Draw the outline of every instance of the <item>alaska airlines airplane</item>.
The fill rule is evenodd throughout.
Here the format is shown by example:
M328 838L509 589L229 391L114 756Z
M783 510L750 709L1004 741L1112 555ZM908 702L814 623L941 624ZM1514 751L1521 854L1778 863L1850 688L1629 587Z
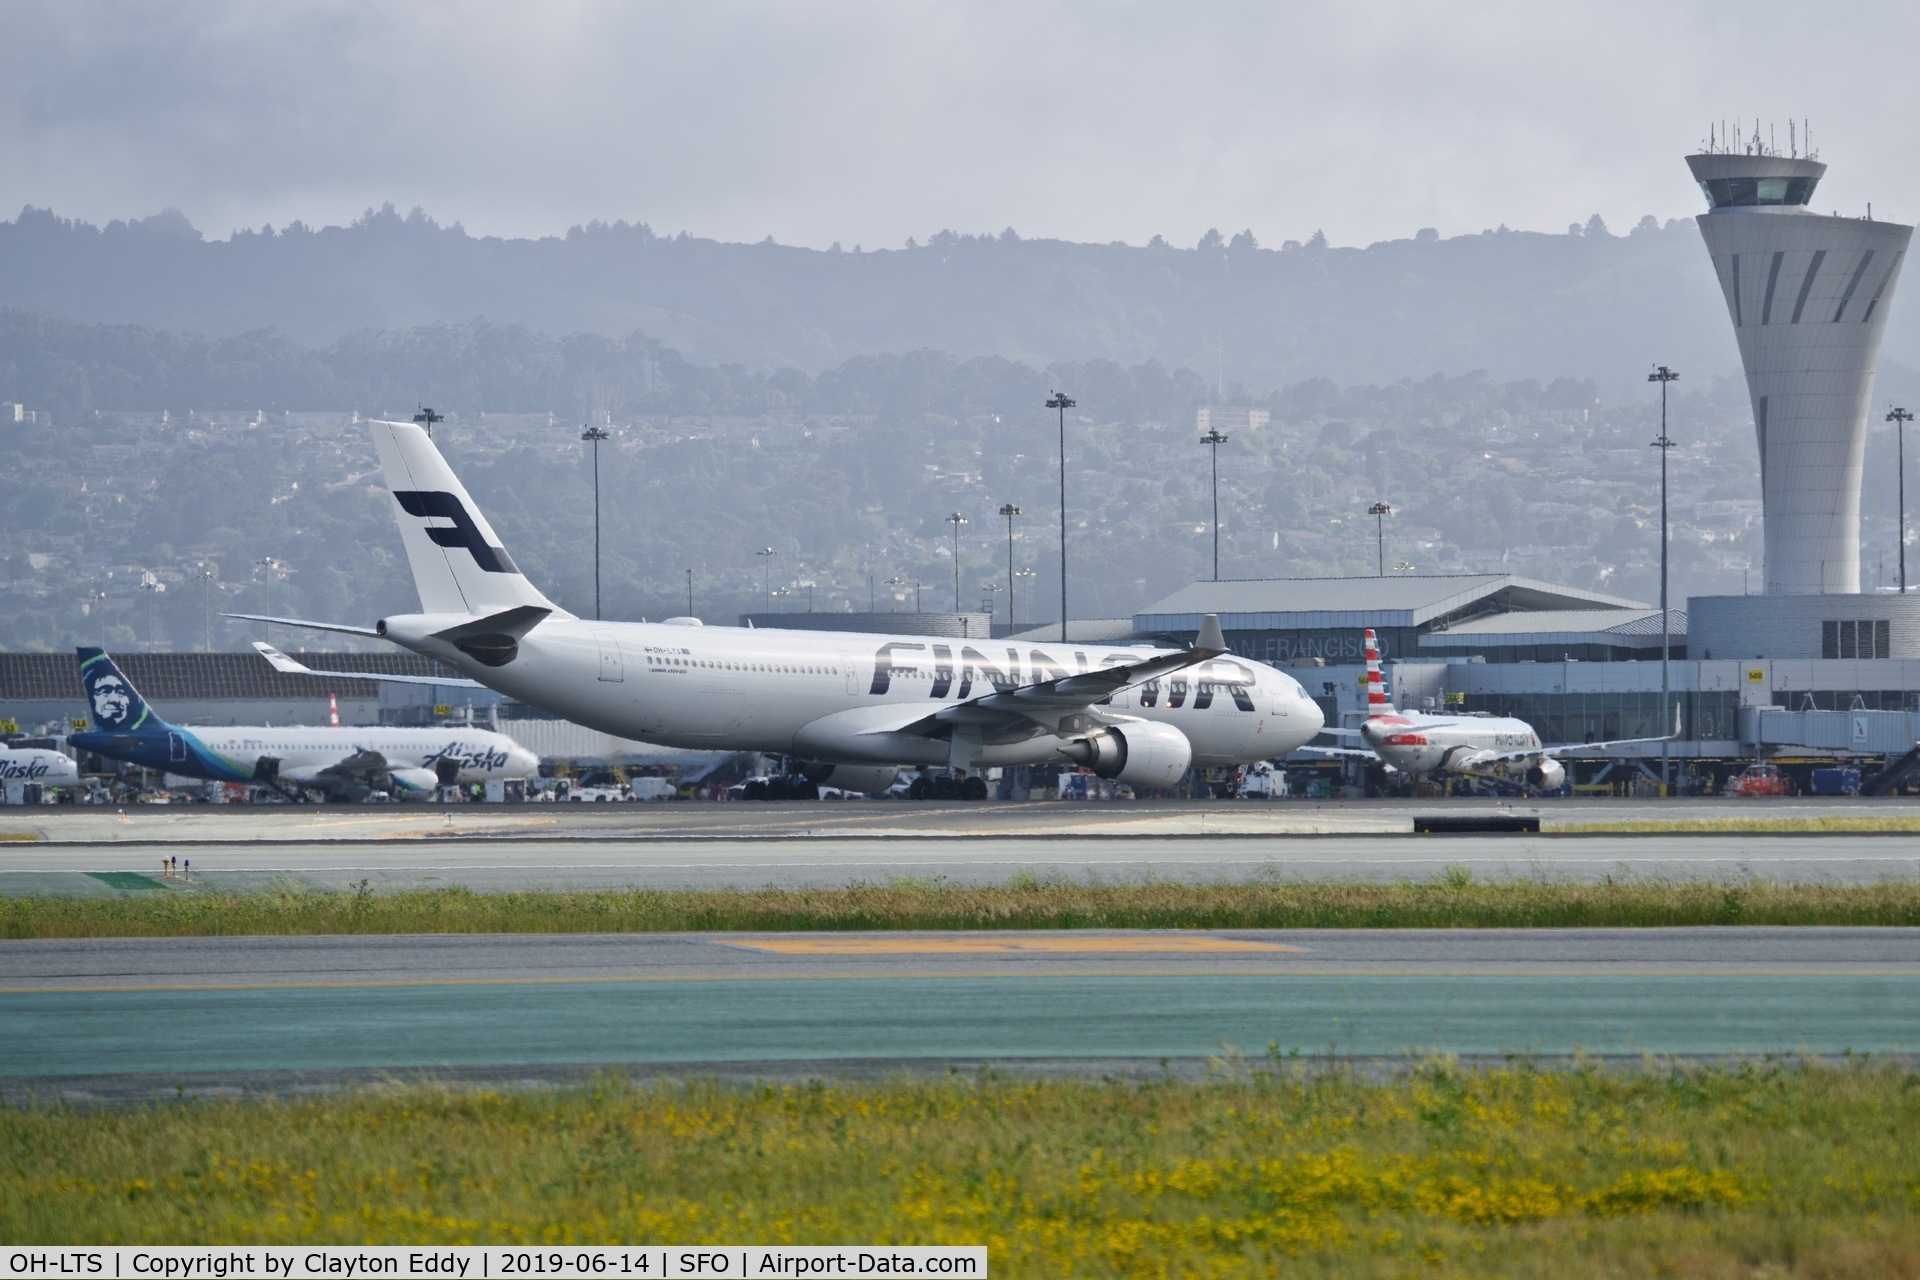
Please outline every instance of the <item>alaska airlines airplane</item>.
M71 746L154 770L217 781L268 784L296 799L307 790L323 791L330 798L359 799L378 789L398 798L429 799L438 785L534 776L538 758L503 735L485 730L426 728L177 727L158 717L101 648L81 647L77 650L93 728L69 736Z
M1310 740L1322 727L1321 711L1293 679L1269 667L1230 656L1216 617L1209 614L1190 649L707 627L690 618L638 624L580 619L557 607L523 576L424 430L410 423L371 422L371 428L421 602L421 613L386 617L373 628L231 614L320 630L379 636L446 664L485 686L566 719L619 736L683 748L753 751L793 758L810 781L870 792L889 786L902 766L948 770L915 790L940 798L985 798L983 767L1071 762L1138 787L1172 786L1191 766L1235 765L1284 754Z
M1533 727L1522 719L1481 715L1440 716L1396 711L1385 692L1376 633L1370 628L1364 631L1369 716L1357 730L1330 729L1336 736L1356 736L1366 744L1367 750L1314 747L1304 749L1313 754L1374 759L1415 778L1440 771L1518 782L1539 791L1556 791L1565 780L1566 771L1556 756L1663 739L1641 738L1543 747Z
M0 783L40 783L46 785L76 784L79 780L78 768L74 759L59 751L39 748L14 748L0 745Z

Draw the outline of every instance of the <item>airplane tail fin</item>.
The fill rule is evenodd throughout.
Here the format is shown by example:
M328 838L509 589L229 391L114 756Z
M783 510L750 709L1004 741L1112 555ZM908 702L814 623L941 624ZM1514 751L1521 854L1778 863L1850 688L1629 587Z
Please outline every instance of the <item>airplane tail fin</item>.
M94 729L128 734L153 732L169 728L166 722L151 711L138 691L101 647L81 646L76 649L83 684L88 701L90 721Z
M1376 632L1368 627L1364 632L1367 688L1367 710L1368 718L1392 714L1394 709L1385 691Z
M425 431L417 424L375 421L370 424L386 484L395 501L395 513L424 613L487 615L524 604L543 607L565 617L519 570Z

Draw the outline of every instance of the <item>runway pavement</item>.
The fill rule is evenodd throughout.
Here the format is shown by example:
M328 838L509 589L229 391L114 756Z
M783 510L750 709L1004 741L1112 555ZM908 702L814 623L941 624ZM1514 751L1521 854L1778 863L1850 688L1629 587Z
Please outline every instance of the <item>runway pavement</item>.
M378 1069L519 1070L586 1064L719 1064L984 1060L1101 1064L1272 1052L1372 1055L1434 1049L1469 1054L1687 1054L1920 1051L1920 929L1681 929L1676 930L1259 932L131 939L0 943L0 1095L14 1100L117 1077L121 1091L169 1087L176 1078Z
M1723 799L1659 801L1570 799L1511 804L1490 800L913 804L905 802L572 804L564 805L225 806L35 807L0 808L0 836L17 835L37 841L117 844L442 838L451 836L534 837L560 840L821 838L930 839L1406 834L1416 813L1537 815L1547 832L1596 823L1743 818L1920 818L1920 798L1852 799L1838 797L1743 801Z
M1199 883L1314 880L1393 881L1431 879L1461 865L1481 879L1546 878L1590 881L1605 877L1746 878L1863 883L1920 876L1920 834L1500 835L1160 835L1119 833L1108 835L1012 835L971 838L823 835L786 837L628 838L554 834L162 844L0 843L0 894L99 894L145 890L257 889L288 883L336 889L366 881L375 888L462 886L478 890L627 887L686 888L835 886L938 877L959 884L1003 883L1018 876L1133 883L1150 878ZM161 879L161 858L180 858L194 883Z

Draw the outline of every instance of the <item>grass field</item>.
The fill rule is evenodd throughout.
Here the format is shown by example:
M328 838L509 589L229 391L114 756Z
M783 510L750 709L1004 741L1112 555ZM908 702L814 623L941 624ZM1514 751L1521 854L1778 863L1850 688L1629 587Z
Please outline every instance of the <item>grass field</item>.
M26 897L0 900L0 938L342 934L1128 928L1441 928L1749 925L1920 926L1920 881L1857 885L1651 880L1479 882L1457 867L1434 881L1377 885L1310 883L1216 885L1055 883L1018 879L1004 886L974 887L911 881L836 889L675 891L631 890L481 893L455 888L390 892L287 889L254 893L152 892L121 898Z
M495 1094L416 1090L281 1103L186 1103L119 1110L0 1110L0 1241L44 1243L986 1243L997 1276L1163 1275L1916 1276L1920 1261L1920 1074L1892 1065L1537 1070L1525 1064L1476 1071L1434 1061L1381 1080L1281 1063L1229 1064L1206 1084L1018 1082L990 1078L746 1089L697 1083L636 1088L615 1077L572 1091Z

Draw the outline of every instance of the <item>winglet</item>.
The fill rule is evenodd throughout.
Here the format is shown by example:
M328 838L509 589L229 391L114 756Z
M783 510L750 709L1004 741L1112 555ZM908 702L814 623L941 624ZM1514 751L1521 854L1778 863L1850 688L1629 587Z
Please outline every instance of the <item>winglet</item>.
M1205 650L1217 654L1223 654L1229 651L1217 613L1204 615L1194 647L1197 650Z
M266 642L254 641L252 645L273 667L277 671L287 674L315 674L312 670Z

